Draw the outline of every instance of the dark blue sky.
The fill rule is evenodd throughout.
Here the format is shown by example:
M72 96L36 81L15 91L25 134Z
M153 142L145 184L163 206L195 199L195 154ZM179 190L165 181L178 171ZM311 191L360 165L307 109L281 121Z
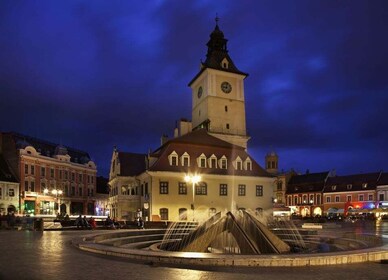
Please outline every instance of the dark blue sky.
M323 1L266 1L262 0L242 1L28 1L1 0L0 8L0 130L18 132L87 151L98 166L100 175L107 175L114 144L122 151L145 153L150 149L155 150L160 144L160 136L165 133L171 136L177 120L183 117L191 120L191 92L187 84L198 73L200 60L205 60L207 40L215 25L216 12L220 18L219 26L227 38L229 53L239 69L250 74L245 83L247 126L251 138L247 151L262 165L266 153L273 148L280 156L280 169L316 172L334 169L341 175L362 172L388 170L388 1L327 0Z

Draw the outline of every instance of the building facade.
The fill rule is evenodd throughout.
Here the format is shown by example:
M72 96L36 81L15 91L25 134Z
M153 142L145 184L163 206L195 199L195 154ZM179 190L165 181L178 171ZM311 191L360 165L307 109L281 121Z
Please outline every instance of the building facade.
M79 150L74 149L17 133L1 133L2 142L2 149L5 159L20 183L20 213L35 215L39 214L44 215L70 214L74 215L79 214L95 214L96 176L97 171L96 166L87 153Z
M323 197L323 191L327 180L331 172L312 173L306 172L306 174L292 176L288 183L286 193L286 205L291 209L292 213L305 217L322 216L324 212Z
M3 215L10 213L18 213L20 208L19 193L19 184L16 178L12 173L2 154L0 152L0 214Z

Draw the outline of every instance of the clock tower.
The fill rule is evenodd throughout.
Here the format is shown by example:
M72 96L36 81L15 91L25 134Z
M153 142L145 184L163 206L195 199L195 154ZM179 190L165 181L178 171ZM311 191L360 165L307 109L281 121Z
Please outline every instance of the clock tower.
M244 88L244 80L248 75L237 68L228 54L227 45L227 40L218 25L218 18L216 18L216 25L214 30L210 35L210 39L207 44L208 49L205 62L201 62L199 73L193 78L189 84L192 90L192 124L193 130L197 129L204 128L212 135L230 143L247 148L247 143L250 137L247 135L246 126Z

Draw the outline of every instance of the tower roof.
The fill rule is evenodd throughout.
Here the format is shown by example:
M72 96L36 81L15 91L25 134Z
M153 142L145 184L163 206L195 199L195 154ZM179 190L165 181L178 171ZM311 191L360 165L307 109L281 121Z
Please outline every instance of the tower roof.
M206 45L208 48L205 62L201 62L201 69L200 71L189 84L190 85L205 69L209 68L248 76L248 74L243 72L238 69L232 60L228 53L227 44L227 40L218 25L219 20L216 16L216 25L214 29L210 35L210 39ZM227 63L227 67L223 66L226 58Z

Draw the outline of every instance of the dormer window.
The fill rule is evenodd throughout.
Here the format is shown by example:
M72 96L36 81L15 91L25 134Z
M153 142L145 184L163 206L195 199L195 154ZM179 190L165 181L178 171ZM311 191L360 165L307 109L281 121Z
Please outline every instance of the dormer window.
M352 184L348 184L347 186L347 190L351 190L352 188Z
M212 155L208 160L208 164L209 168L217 168L217 158L213 153Z
M206 163L207 159L206 161L206 156L202 153L197 159L197 163L200 168L206 168L207 164Z
M242 170L242 161L240 157L238 156L235 161L234 164L235 169L238 170Z
M250 158L248 157L244 162L244 169L250 171L252 170L252 162Z
M332 185L331 188L334 192L335 191L337 187L336 185Z
M366 189L368 185L367 183L363 183L362 186L363 189Z
M177 166L178 164L178 154L174 151L168 156L169 164L172 166Z
M222 156L218 163L221 170L222 169L227 169L227 158L224 156Z
M190 157L186 151L181 157L181 165L184 166L190 166Z
M224 58L221 63L221 67L225 69L228 69L229 67L229 61L225 58Z

